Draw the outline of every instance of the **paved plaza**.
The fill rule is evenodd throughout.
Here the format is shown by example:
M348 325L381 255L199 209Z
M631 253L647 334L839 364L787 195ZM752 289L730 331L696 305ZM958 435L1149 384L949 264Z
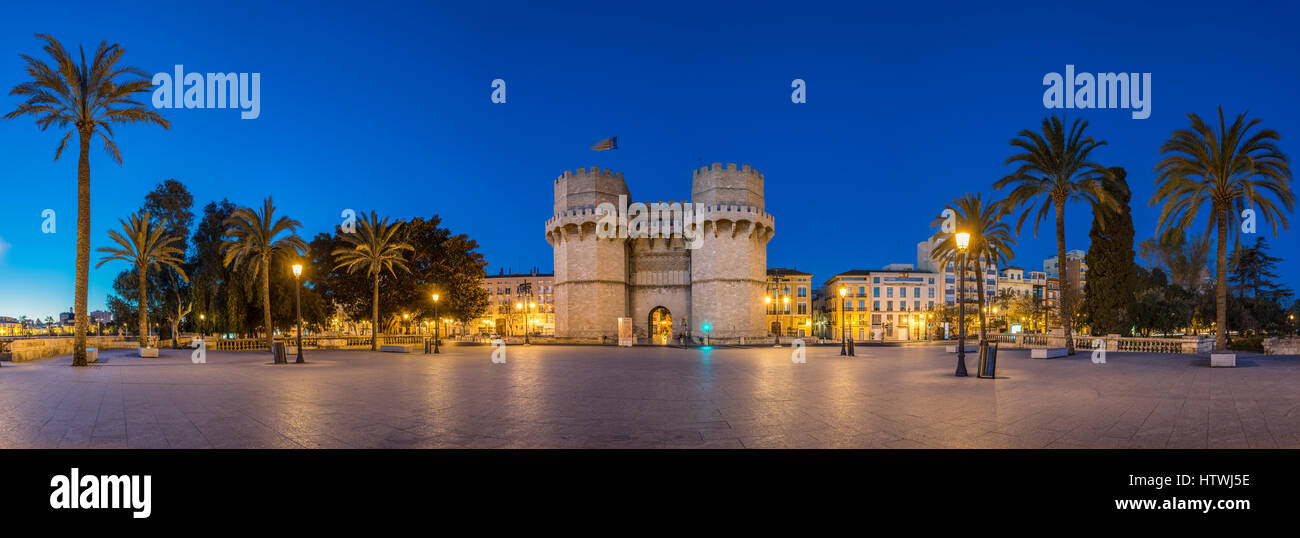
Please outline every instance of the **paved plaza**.
M89 368L70 368L70 356L5 365L0 369L0 448L938 448L961 447L1018 448L1255 448L1300 447L1300 357L1240 355L1236 369L1210 369L1207 356L1110 353L1105 364L1094 364L1086 352L1067 359L1033 360L1025 350L1002 350L996 380L976 379L974 353L967 357L972 378L953 378L954 356L935 346L859 347L857 358L841 358L838 347L809 347L805 364L792 363L790 347L689 349L511 345L504 364L493 363L487 346L448 346L441 355L311 351L308 364L273 365L267 353L208 352L207 364L192 364L189 350L163 350L161 359L135 358L132 350L108 350Z

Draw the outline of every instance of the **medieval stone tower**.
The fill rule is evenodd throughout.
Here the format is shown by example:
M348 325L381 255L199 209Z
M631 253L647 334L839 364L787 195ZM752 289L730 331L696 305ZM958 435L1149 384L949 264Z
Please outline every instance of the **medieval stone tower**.
M682 209L651 217L652 231L689 228L692 221L697 225L685 234L648 234L627 218L629 191L621 173L595 168L564 172L554 182L554 215L546 222L546 237L554 252L555 333L557 338L575 341L595 341L618 338L617 319L630 316L640 343L670 343L687 334L698 340L707 333L712 341L722 343L766 336L765 309L766 245L774 233L774 218L764 212L763 175L746 165L716 163L694 171L691 202L647 202L648 207ZM599 209L603 203L620 210L617 230L609 227L598 233L601 221L610 214Z

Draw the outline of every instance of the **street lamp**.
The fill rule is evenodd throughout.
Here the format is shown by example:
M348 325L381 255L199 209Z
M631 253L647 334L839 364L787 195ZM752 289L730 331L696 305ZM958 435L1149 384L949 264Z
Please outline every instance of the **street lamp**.
M205 338L206 326L205 318L205 314L200 313L200 329L201 337Z
M842 300L841 305L841 310L842 346L840 356L847 356L847 327L846 323L847 291L847 287L841 286L838 291Z
M434 339L433 354L439 354L439 350L438 345L440 333L439 327L438 308L438 304L440 297L438 293L433 293L431 297L434 304L434 319L435 323L434 328Z
M292 264L292 271L295 277L295 298L297 322L297 349L296 364L304 364L302 344L302 322L301 311L300 290L301 284L300 277L303 267L301 264Z
M530 331L531 333L531 310L535 308L536 304L535 302L529 302L525 311L525 338L524 345L530 345L529 336Z
M966 251L969 245L970 234L965 232L955 234L956 245L961 255L958 282L959 323L957 353L958 358L955 376L962 377L968 376L965 363L965 339L964 308L965 298L964 279L967 260Z

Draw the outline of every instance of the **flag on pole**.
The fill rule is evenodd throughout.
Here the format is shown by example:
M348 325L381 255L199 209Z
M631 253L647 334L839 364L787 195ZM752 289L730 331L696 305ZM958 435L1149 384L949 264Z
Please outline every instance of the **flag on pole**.
M617 137L615 136L597 142L591 146L591 150L596 151L601 151L614 149L618 149L617 144Z

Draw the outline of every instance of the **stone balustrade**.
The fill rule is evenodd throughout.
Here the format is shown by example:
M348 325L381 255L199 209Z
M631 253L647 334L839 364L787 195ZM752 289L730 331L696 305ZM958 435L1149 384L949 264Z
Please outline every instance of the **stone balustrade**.
M1206 353L1213 349L1214 339L1196 335L1173 338L1127 337L1112 334L1104 336L1092 336L1078 335L1074 337L1076 349L1104 349L1108 352L1138 352L1184 354ZM1064 335L1054 334L998 333L991 338L1006 348L1046 348L1065 347Z

